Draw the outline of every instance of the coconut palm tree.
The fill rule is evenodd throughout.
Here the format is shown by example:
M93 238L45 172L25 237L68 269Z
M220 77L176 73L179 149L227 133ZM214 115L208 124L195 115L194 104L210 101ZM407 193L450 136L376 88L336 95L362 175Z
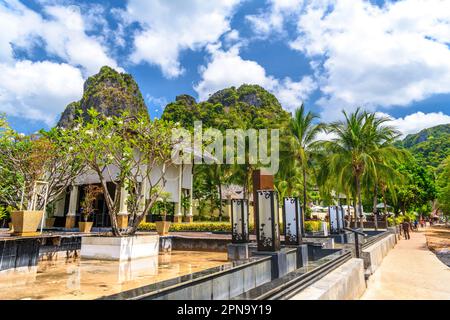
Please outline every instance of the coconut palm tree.
M303 194L303 211L306 215L307 209L307 185L309 168L311 159L314 152L318 134L323 130L324 125L320 123L314 123L318 116L310 111L306 112L303 103L299 108L295 110L294 114L289 123L289 129L292 136L292 147L291 149L294 154L294 158L296 159L302 170Z
M356 207L359 215L361 228L363 227L362 206L361 193L363 180L368 181L378 181L378 173L383 171L390 172L392 168L392 164L394 160L399 158L401 152L391 144L400 135L396 129L386 123L391 120L386 117L381 117L374 113L369 113L358 108L355 112L348 114L343 110L344 120L331 123L328 128L328 131L334 134L335 138L330 141L324 143L330 155L328 162L328 168L330 175L334 175L339 186L344 186L350 184L354 184L357 203Z

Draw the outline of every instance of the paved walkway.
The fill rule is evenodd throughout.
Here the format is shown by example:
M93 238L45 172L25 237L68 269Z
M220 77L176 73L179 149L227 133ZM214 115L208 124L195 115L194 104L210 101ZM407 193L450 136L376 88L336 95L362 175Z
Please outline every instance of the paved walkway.
M368 283L368 287L361 299L368 300L379 300L383 299L387 300L402 299L441 299L450 300L450 268L444 264L427 248L425 234L424 232L411 232L411 240L400 240L394 249L392 249L384 259L381 265L369 279Z

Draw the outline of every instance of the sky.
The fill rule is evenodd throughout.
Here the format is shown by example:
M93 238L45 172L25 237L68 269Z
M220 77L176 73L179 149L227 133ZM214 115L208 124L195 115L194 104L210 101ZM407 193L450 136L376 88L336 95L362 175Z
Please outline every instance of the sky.
M261 85L275 95L285 109L291 112L302 103L327 122L342 118L342 109L350 112L359 106L391 117L395 126L405 135L436 125L450 122L450 0L413 0L393 1L371 0L158 0L98 1L44 0L29 1L0 0L0 112L6 114L12 126L20 132L31 133L42 128L48 129L57 122L66 105L81 98L84 81L105 65L133 75L139 86L152 117L160 117L165 105L181 94L189 94L202 102L217 90L246 83Z

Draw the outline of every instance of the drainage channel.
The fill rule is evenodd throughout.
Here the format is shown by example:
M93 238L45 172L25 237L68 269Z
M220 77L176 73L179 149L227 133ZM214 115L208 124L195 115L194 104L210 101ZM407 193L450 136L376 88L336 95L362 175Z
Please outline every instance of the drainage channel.
M341 251L323 258L318 261L326 261L310 271L305 272L303 268L298 269L282 277L248 291L238 296L233 298L233 300L287 300L328 274L352 258L351 252L347 250L341 250Z

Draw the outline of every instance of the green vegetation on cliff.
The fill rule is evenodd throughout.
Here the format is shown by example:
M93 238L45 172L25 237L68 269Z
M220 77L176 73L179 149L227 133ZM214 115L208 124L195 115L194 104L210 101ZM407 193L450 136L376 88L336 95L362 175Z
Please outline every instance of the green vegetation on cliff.
M281 128L285 127L289 118L289 113L283 110L280 104L274 95L257 85L243 85L238 88L232 87L221 90L211 95L207 101L197 103L194 98L188 95L183 95L177 96L176 101L167 105L162 116L162 119L178 122L185 128L192 128L194 121L202 120L204 128L211 127L221 130L232 128L252 128L256 129L263 128Z
M87 110L92 108L101 114L108 116L118 115L125 111L132 115L136 115L140 113L147 114L147 108L141 93L137 84L130 74L120 73L109 67L103 66L98 73L88 78L85 83L83 96L80 101L70 103L66 108L61 117L58 123L58 127L68 127L72 126L77 115L81 111L86 120L88 116Z
M421 165L430 166L434 168L439 167L444 160L450 155L450 124L445 124L422 130L418 133L409 135L399 144L409 150Z

